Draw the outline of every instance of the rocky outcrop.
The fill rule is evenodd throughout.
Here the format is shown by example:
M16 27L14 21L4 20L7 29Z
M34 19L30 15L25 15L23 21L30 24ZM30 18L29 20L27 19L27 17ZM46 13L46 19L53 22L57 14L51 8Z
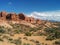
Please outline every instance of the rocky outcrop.
M32 18L34 17L28 17L26 16L22 13L18 14L14 13L12 13L0 12L0 19L6 21L4 20L9 21L17 21L22 22L20 21L25 21L29 23L34 23L41 24L42 21L38 19Z
M25 15L23 13L19 13L21 14L18 14L19 19L24 20L25 20Z
M11 20L12 18L11 17L12 15L11 14L7 14L6 19L7 20Z
M0 19L2 20L6 20L6 17L7 13L5 12L0 12Z

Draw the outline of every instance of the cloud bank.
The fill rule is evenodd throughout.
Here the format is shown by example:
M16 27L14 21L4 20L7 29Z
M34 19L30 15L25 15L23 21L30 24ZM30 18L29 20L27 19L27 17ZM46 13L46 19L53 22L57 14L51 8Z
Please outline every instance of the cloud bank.
M60 10L56 11L52 11L44 12L37 12L35 11L28 15L31 17L32 17L44 20L51 20L60 21Z

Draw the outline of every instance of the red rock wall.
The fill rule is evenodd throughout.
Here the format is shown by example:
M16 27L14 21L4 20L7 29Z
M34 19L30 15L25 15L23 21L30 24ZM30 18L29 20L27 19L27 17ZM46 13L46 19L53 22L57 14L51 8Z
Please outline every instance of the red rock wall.
M0 12L0 19L5 20L18 21L19 21L19 22L23 20L30 23L34 23L41 24L42 21L38 19L34 19L33 17L28 17L26 16L22 13L21 13L17 15L16 13L12 13Z

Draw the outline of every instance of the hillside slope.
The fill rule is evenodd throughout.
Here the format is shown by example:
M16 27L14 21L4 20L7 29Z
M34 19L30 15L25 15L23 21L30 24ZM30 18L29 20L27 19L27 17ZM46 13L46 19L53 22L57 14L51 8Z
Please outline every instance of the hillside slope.
M42 20L36 19L32 17L28 17L23 14L18 14L18 15L14 13L11 13L9 14L5 12L1 12L0 15L0 45L60 45L60 22L53 22Z

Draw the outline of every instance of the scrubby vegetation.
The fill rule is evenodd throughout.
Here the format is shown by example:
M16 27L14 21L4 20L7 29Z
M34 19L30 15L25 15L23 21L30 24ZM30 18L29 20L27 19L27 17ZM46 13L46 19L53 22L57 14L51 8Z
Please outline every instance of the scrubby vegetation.
M56 45L60 45L60 39L59 41L55 41L54 45L55 44Z
M26 32L25 34L26 36L30 36L33 35L29 32Z
M2 41L3 43L4 39L8 40L8 42L12 43L17 45L21 45L22 44L22 40L20 38L14 39L12 38L15 34L24 34L24 36L46 36L46 42L48 40L48 41L51 41L52 40L60 39L60 24L52 24L58 27L53 27L52 25L51 27L48 27L44 25L39 25L38 27L35 27L33 28L22 24L11 24L11 25L13 28L5 28L6 27L0 26L0 41ZM24 37L23 40L27 40L28 41L29 40L31 42L35 43L36 45L48 45L48 44L44 44L44 43L43 44L38 41L31 39L30 40L27 37ZM56 45L59 44L60 45L60 41L55 41L55 43ZM23 45L32 45L30 43L24 43ZM8 36L5 35L7 34ZM46 27L44 28L44 26ZM43 28L44 28L44 29Z
M22 44L25 45L30 45L32 44L26 43Z
M1 37L0 40L1 41L3 42L3 39Z
M3 33L1 34L5 33L5 30L3 26L0 26L0 33Z
M51 40L60 38L60 31L58 26L58 28L54 27L56 28L51 27L53 28L47 28L44 30L48 36L47 36L46 40Z

